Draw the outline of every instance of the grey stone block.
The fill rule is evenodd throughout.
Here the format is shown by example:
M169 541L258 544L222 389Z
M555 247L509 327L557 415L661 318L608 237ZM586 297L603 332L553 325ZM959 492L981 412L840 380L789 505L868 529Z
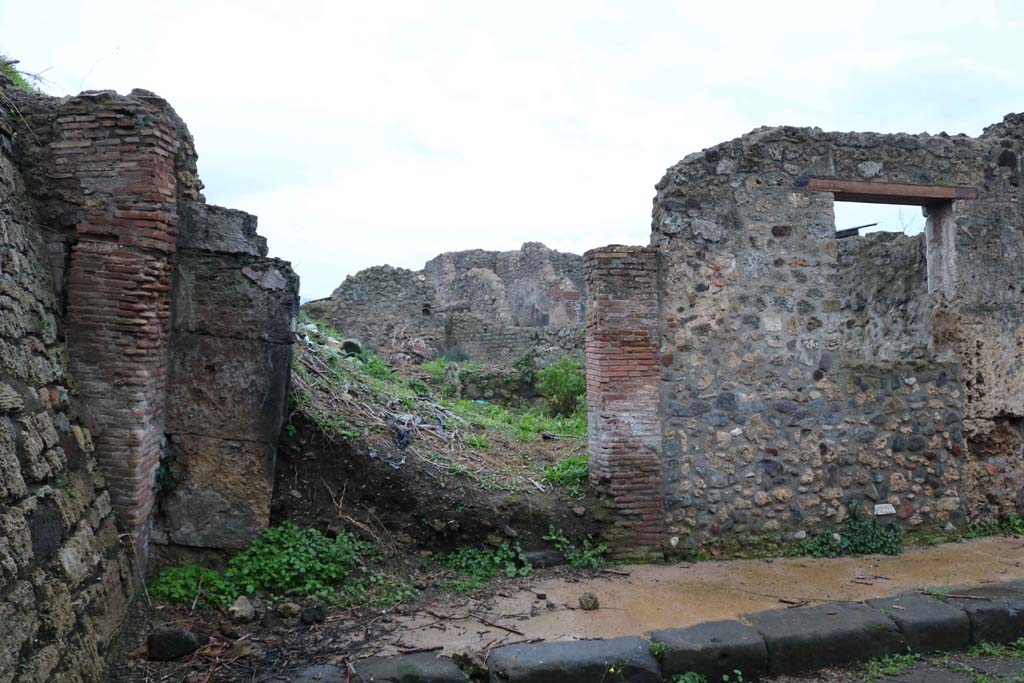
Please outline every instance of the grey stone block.
M617 683L661 683L662 679L657 661L651 653L647 640L637 637L624 637L606 640L530 644L499 648L491 652L488 661L491 683L594 683L601 680Z
M942 589L938 594L973 596L969 598L941 597L943 601L966 612L970 620L972 643L990 642L995 643L1003 643L1010 642L1024 636L1024 587L1013 584L992 584L990 585L965 587L961 586Z
M468 679L451 659L437 656L431 653L417 653L417 654L388 657L375 657L355 662L356 673L351 680L358 683L465 683Z
M178 228L179 233L177 245L179 249L200 249L205 251L262 256L267 256L267 240L257 234L257 218L243 211L193 202L181 204Z
M663 643L665 647L662 662L663 673L667 676L693 671L706 676L711 680L720 680L723 674L733 675L734 671L740 671L745 681L753 680L767 672L767 651L763 638L755 629L736 621L705 622L688 628L655 631L651 635L652 642Z
M768 652L768 672L774 674L799 672L844 664L851 661L893 654L904 651L906 644L896 624L884 616L876 609L860 603L834 603L816 607L769 611L745 615L746 619L763 636Z
M928 652L940 650L955 650L967 647L970 643L971 633L970 620L967 614L957 607L921 594L909 593L891 597L869 600L867 604L879 610L890 619L896 623L908 645L915 652Z

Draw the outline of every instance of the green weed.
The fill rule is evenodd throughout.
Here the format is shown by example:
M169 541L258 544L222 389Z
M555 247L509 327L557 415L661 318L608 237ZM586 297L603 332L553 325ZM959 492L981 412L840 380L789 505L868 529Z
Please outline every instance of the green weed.
M582 401L585 405L586 385L585 372L582 363L564 356L553 364L540 370L537 374L538 378L538 390L544 398L550 414L554 416L570 416L579 411Z
M897 555L903 551L903 530L896 526L881 527L874 518L863 515L857 508L853 508L850 515L837 533L826 531L802 542L795 548L795 554L823 558L832 558L850 555L876 554Z
M876 681L888 676L897 676L914 667L915 658L911 653L890 655L870 660L863 665L865 678L866 681Z
M707 679L704 675L691 671L680 674L677 674L672 677L671 683L708 683Z
M463 439L466 445L472 448L483 450L489 449L492 445L489 439L481 435L470 434Z
M0 75L4 76L11 80L17 88L33 94L39 94L42 92L28 80L30 78L38 82L39 79L30 75L26 79L26 75L17 68L18 61L10 58L0 52Z
M585 454L561 458L547 467L545 471L545 477L547 481L556 486L563 487L570 496L579 497L583 495L583 487L588 479L588 458Z
M527 576L532 572L532 567L519 545L503 544L499 549L466 547L440 558L443 566L455 573L458 578L450 585L456 590L462 592L478 588L501 574L508 577Z
M261 591L276 595L314 596L331 600L356 568L359 553L369 548L350 534L342 533L332 539L311 528L301 528L288 524L265 530L249 547L232 557L225 571L217 572L198 565L165 568L151 587L151 592L160 599L181 603L193 600L197 593L209 603L221 606L228 604L240 595Z
M578 568L596 568L606 565L607 546L603 544L593 545L588 539L584 539L582 547L578 547L570 541L560 529L556 529L553 525L549 525L549 533L542 538L551 542L555 547L566 559L570 566Z

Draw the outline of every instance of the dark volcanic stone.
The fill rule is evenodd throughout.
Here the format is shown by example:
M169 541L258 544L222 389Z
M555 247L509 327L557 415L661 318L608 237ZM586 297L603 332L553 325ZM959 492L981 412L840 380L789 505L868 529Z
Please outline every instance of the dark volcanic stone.
M946 597L941 599L967 613L971 626L971 642L976 643L986 642L999 643L1011 642L1024 635L1024 589L1013 583L968 587L956 587L944 590L946 594L974 596L970 598L958 598Z
M755 629L735 621L706 622L689 628L654 631L651 635L651 641L665 644L662 666L663 673L668 677L691 671L701 674L714 681L721 680L723 675L733 676L735 671L741 671L744 680L753 680L765 674L767 669L767 652L764 641Z
M615 639L518 645L494 649L489 656L490 683L593 683L601 681L613 681L617 683L661 683L662 679L657 661L650 652L648 641L638 637L624 637Z
M768 671L774 674L799 672L840 665L858 659L865 659L899 653L906 649L905 642L895 623L880 614L876 609L860 603L833 603L809 608L775 610L745 615L747 620L763 637L768 651Z
M956 607L921 594L908 593L892 597L868 600L867 604L877 609L896 623L912 651L917 652L964 649L970 642L970 621L966 613Z
M303 609L300 618L303 623L308 625L324 623L326 615L324 607L320 605L313 605Z
M188 629L172 627L160 629L150 633L147 639L148 656L150 660L165 661L177 659L192 653L209 639L203 635L198 635Z
M357 661L355 674L351 681L362 683L455 683L465 683L467 678L450 658L436 656L432 653L417 653L417 654L388 657L375 657Z

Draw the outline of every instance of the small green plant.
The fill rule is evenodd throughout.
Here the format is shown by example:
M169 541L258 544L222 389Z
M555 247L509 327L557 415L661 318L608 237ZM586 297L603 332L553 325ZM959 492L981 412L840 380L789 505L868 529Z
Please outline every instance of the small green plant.
M967 538L975 538L1000 535L1024 535L1024 517L1012 512L1011 514L1003 517L973 524L964 535Z
M704 675L691 671L680 674L677 674L672 677L671 683L708 683L707 679Z
M530 351L520 356L513 362L513 366L519 373L520 382L525 385L531 386L535 384L537 380L537 373L535 353Z
M578 547L567 538L563 531L556 529L554 525L549 525L549 533L542 538L551 542L571 566L577 568L596 568L606 565L607 546L603 544L593 545L588 539L584 539L582 547Z
M192 601L198 593L211 604L222 606L231 602L239 595L263 591L273 594L284 594L332 599L335 593L350 576L357 563L357 554L366 547L351 534L343 533L334 538L328 538L315 529L297 527L288 523L266 530L247 548L231 558L225 571L220 573L197 565L165 568L151 588L155 595L170 602Z
M185 566L163 568L157 580L150 586L149 592L154 598L176 604L189 604L195 600L208 604L223 606L231 603L239 594L235 586L226 581L222 573L197 564L190 564Z
M724 683L728 683L732 681L736 683L744 683L744 678L741 670L737 669L734 669L732 674L723 674L721 679Z
M502 573L508 577L527 576L532 572L532 567L519 545L503 544L499 549L466 547L458 550L442 558L442 564L457 575L458 579L452 584L455 589L462 592L478 588Z
M157 469L154 476L154 489L158 497L166 496L172 493L176 489L182 478L182 473L176 462L176 456L173 450L167 450L161 455Z
M655 658L658 662L662 662L664 658L665 650L665 644L662 642L649 642L649 649L651 653Z
M481 450L489 449L492 445L490 440L481 435L475 435L471 434L466 436L464 439L465 444L470 447Z
M988 642L977 643L969 648L968 653L973 656L980 657L1024 657L1024 636L1012 642L1004 644L1000 644Z
M409 602L416 597L416 590L405 580L382 572L374 572L365 578L353 580L347 583L341 591L338 602L340 606L344 607L368 605L374 607L390 607L400 604Z
M422 363L419 367L422 371L427 373L428 377L428 381L432 384L439 385L444 382L447 369L449 362L441 358Z
M569 416L579 411L581 404L585 403L586 387L586 379L584 369L581 363L568 357L563 356L556 362L538 372L538 388L548 407L550 414L554 416Z
M879 680L887 676L897 676L907 671L913 667L915 662L915 656L909 653L904 654L897 654L884 656L870 660L863 665L865 680L870 682Z
M394 378L394 373L388 364L370 351L364 349L359 356L365 372L372 377L385 380Z
M838 532L825 531L811 539L804 540L797 548L797 554L821 558L833 558L842 556L872 554L899 555L903 549L903 530L896 526L881 527L874 518L863 515L855 506L841 528Z
M547 481L556 486L563 487L570 496L579 497L583 495L583 487L587 481L589 472L588 467L588 458L585 454L561 458L547 467L545 471L545 477Z

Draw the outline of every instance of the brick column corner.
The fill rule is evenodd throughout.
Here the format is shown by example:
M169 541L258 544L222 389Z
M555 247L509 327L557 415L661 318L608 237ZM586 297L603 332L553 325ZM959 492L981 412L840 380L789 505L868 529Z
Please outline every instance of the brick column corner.
M606 495L615 519L607 538L616 557L658 558L666 535L659 410L658 247L610 246L588 251L583 258L588 292L585 347L588 407L588 445L591 483Z

